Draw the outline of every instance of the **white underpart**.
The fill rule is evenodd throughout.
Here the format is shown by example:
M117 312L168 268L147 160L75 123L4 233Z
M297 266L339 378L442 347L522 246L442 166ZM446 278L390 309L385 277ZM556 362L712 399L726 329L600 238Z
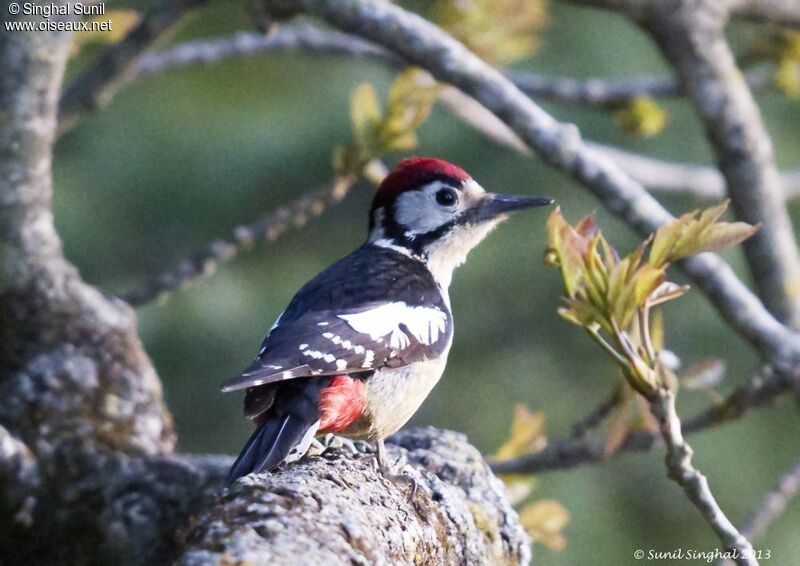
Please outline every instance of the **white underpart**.
M499 217L493 220L483 222L478 225L457 226L450 232L427 247L427 267L443 291L443 295L447 294L447 290L451 282L453 271L465 262L469 252L483 240L504 218Z
M445 367L450 343L441 356L435 359L394 369L380 369L368 380L367 395L367 403L365 409L370 425L368 435L374 439L383 439L400 429L414 414L441 377Z
M360 333L368 334L373 340L377 341L388 336L388 343L390 347L399 350L407 347L410 343L410 339L406 331L412 335L416 340L426 345L430 345L436 342L445 331L447 322L447 314L435 307L413 307L401 301L385 304L366 311L352 314L338 315L338 318L345 320L351 328ZM400 329L402 324L406 330Z
M284 460L283 463L290 463L297 460L306 454L320 425L320 421L318 419L306 432L302 438L291 450Z

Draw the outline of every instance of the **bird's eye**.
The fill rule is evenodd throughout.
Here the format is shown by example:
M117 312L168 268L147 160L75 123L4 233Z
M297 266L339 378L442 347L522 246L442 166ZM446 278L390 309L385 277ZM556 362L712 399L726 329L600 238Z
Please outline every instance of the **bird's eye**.
M445 188L440 190L436 194L436 200L439 205L446 206L451 206L455 204L458 199L458 195L456 190L452 188Z

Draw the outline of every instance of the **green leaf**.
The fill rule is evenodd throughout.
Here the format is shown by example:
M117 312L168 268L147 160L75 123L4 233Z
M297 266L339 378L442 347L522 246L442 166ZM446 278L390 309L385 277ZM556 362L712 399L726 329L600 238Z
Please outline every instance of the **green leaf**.
M649 258L649 264L659 267L686 257L708 251L718 251L736 245L754 234L759 228L742 222L727 223L718 221L729 205L727 201L701 212L695 211L685 214L671 222L660 227L655 236Z
M620 127L627 133L640 137L651 137L660 133L664 128L667 122L667 113L657 104L655 100L647 96L640 96L634 98L622 109L617 112L617 120Z
M389 94L386 116L379 128L379 138L384 151L400 150L405 151L413 149L418 145L415 130L425 122L430 114L433 106L441 91L441 87L432 78L429 74L419 69L413 68L399 74L393 84Z
M531 412L524 404L516 404L514 415L509 435L507 439L494 455L497 460L509 460L527 454L536 452L544 448L546 444L545 425L545 415L540 412Z
M552 550L557 551L562 550L567 544L561 532L568 523L570 518L567 510L556 500L545 499L532 502L520 510L519 517L520 523L534 542L540 542Z
M792 98L800 96L800 62L790 59L782 59L778 65L775 77L775 84L777 88L787 96Z
M665 276L665 268L656 268L649 264L644 264L636 273L633 283L635 290L635 303L637 308L644 306L647 301L660 285L664 282Z
M737 245L750 237L758 231L758 226L754 226L743 222L735 222L733 223L718 223L708 227L694 242L689 243L680 250L680 254L677 259L681 257L686 257L703 252L714 251L719 251Z
M495 64L506 65L516 60L528 57L537 51L539 38L547 22L547 3L543 0L437 0L432 19L441 27L484 59Z

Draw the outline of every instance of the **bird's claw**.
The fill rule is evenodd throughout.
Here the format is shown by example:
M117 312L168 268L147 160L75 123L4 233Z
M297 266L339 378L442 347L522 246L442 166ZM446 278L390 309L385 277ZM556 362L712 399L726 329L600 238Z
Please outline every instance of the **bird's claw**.
M397 468L405 466L405 462L399 466L398 465L404 458L402 454L398 457L393 466L386 461L387 453L384 443L381 441L376 442L376 450L375 459L377 470L387 479L395 484L400 483L407 485L410 489L408 501L412 502L417 492L418 484L416 480L408 474L400 473L396 473Z
M320 439L314 439L312 446L318 451L316 454L323 455L332 449L342 449L354 456L359 455L360 453L359 449L351 439L330 433L324 436Z
M392 472L392 470L388 468L383 468L379 470L383 476L394 484L403 484L409 488L409 492L407 499L409 502L413 501L418 490L418 483L414 477L404 473L397 474Z

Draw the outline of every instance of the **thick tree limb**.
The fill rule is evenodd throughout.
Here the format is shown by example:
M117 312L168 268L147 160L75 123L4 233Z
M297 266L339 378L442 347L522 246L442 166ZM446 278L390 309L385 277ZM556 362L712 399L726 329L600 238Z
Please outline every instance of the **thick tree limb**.
M753 224L760 224L760 230L744 244L745 254L760 296L769 310L780 319L800 327L800 256L784 201L778 173L774 160L772 144L752 95L744 81L724 36L724 25L728 15L726 3L717 1L660 0L647 3L648 7L639 21L650 33L681 79L704 125L720 166L737 218Z
M417 16L389 3L363 0L274 0L266 4L284 13L305 12L318 16L337 28L375 42L428 71L438 80L452 84L472 97L503 120L519 137L548 163L572 176L593 192L612 212L642 233L650 233L673 217L642 186L631 179L614 163L585 145L576 127L559 123L535 104L504 77L434 25ZM800 357L800 339L772 316L718 256L703 254L682 262L682 267L706 294L735 330L742 334L765 356L788 364L793 357Z
M409 463L402 469L419 483L417 495L409 502L407 484L389 481L375 470L372 454L355 457L338 451L306 459L276 474L245 477L195 522L177 564L191 566L221 563L292 564L527 564L530 560L528 540L506 498L504 486L491 473L479 454L460 434L427 428L398 433L388 445L392 462L400 456Z
M71 33L11 32L0 34L0 148L0 326L0 400L0 422L9 432L22 439L37 456L77 439L84 446L99 446L130 453L154 453L170 449L174 440L170 419L163 405L160 384L138 338L132 309L83 283L75 270L63 257L52 217L51 150L55 132L58 95Z
M0 425L0 514L5 517L12 517L14 523L28 527L32 522L31 515L35 502L31 494L40 487L41 479L36 460L28 447L10 434L4 427ZM5 542L0 542L1 546L6 547Z

